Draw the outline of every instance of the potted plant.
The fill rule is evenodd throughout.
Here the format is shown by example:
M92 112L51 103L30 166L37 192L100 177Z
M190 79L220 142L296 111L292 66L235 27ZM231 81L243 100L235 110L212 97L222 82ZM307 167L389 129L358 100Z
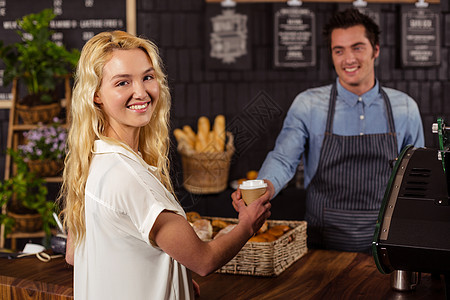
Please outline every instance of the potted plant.
M25 84L28 94L18 100L17 110L25 123L36 123L36 119L43 122L51 121L54 116L58 115L60 108L58 95L56 89L63 77L71 73L79 58L79 51L75 49L68 51L63 45L59 45L51 40L53 32L50 28L50 23L56 16L51 9L45 9L36 14L29 14L16 21L19 29L17 32L22 41L11 45L4 46L2 41L0 41L0 58L5 63L4 78L4 84L5 86L15 79L19 79ZM46 110L40 109L44 112L44 116L40 116L34 111L38 105L44 105ZM38 117L23 117L25 112L29 113L31 111ZM48 113L52 110L55 114ZM43 119L47 116L46 120Z
M52 214L55 210L55 202L46 200L48 191L44 180L36 175L34 172L29 172L25 162L18 152L9 150L12 157L17 167L17 171L15 175L10 178L3 181L0 185L0 207L6 205L7 209L0 216L0 220L5 226L5 234L10 233L14 225L15 230L29 232L37 231L42 228L48 237L51 235L50 226L56 224Z
M66 128L62 126L61 122L58 118L54 118L52 123L48 125L40 124L34 129L27 131L23 133L26 142L23 144L18 146L19 153L27 164L29 169L42 177L54 176L60 172L63 168L65 153L65 148L67 132Z

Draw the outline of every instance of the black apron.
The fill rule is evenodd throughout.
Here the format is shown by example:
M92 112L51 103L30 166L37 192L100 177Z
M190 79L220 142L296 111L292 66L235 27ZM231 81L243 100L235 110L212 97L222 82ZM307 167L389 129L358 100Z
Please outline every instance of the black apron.
M333 120L337 95L336 84L333 84L331 91L326 129L317 170L307 189L306 211L305 218L308 223L308 243L310 247L318 247L346 251L365 252L370 250L377 218L386 186L392 170L388 161L395 159L398 153L394 122L390 102L387 95L380 87L380 91L385 103L389 132L382 134L372 134L353 136L342 136L333 134Z

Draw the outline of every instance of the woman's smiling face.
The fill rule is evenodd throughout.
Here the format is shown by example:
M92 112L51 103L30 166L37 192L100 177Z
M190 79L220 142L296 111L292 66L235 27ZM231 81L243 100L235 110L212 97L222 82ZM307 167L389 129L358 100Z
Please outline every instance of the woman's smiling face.
M110 60L105 65L103 69L103 76L100 88L95 97L94 100L102 109L107 116L108 126L107 130L111 130L116 133L124 142L126 137L138 137L140 128L148 124L150 121L158 100L160 91L159 84L155 77L155 72L151 61L147 54L142 49L122 50L113 50Z
M379 54L379 46L377 45L374 50L366 35L364 26L360 25L356 25L345 29L341 28L334 29L331 34L331 47L333 63L341 84L346 89L358 95L365 93L373 87L375 83L374 62Z

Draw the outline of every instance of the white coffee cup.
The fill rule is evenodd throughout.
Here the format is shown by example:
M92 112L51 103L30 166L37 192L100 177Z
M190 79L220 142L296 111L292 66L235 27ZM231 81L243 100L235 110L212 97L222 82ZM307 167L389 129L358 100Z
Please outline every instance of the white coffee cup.
M242 198L246 204L247 205L249 205L254 201L263 195L266 191L267 187L267 183L264 182L264 180L249 180L242 182L239 187L241 191Z

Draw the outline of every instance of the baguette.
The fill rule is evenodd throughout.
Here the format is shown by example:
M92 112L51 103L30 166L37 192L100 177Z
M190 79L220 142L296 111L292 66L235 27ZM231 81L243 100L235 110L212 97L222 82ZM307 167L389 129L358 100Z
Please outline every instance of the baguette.
M219 152L223 152L225 149L226 130L225 127L225 117L222 115L217 115L214 121L213 127L214 137L214 145L215 150Z
M195 144L195 150L199 152L203 152L207 151L209 141L210 123L208 118L204 116L201 116L198 120L198 126L196 139Z
M225 117L222 115L216 115L213 126L211 131L211 124L208 118L204 116L199 117L197 123L197 135L189 125L185 125L182 129L175 129L174 134L179 144L185 144L198 152L224 152L225 150L226 133L225 124Z
M190 127L192 126L186 125L184 127L183 125L183 130L192 142L195 143L196 135L192 128Z
M177 128L173 132L176 139L179 144L184 144L192 148L194 148L194 141L190 139L188 135L182 130Z
M206 136L209 133L210 129L210 122L208 118L204 116L200 116L202 117L199 117L198 122L197 134Z
M195 150L198 152L205 152L207 148L208 144L208 135L204 136L205 135L198 133L200 134L197 134L195 142Z

